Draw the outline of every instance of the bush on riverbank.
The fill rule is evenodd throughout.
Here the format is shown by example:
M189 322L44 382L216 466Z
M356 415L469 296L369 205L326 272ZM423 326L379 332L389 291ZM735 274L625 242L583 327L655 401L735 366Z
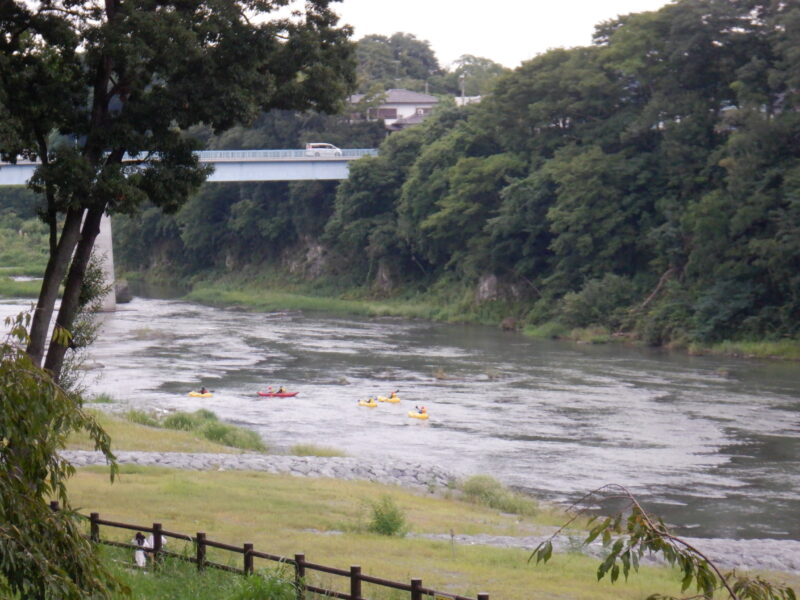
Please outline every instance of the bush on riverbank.
M409 527L405 515L396 502L390 495L384 495L379 500L371 502L371 518L367 528L368 531L382 535L404 537L408 531Z
M289 454L296 456L332 457L343 457L348 455L340 450L333 448L311 444L295 444L289 450Z
M163 428L181 431L193 432L210 441L226 446L244 450L259 451L264 451L268 448L256 432L240 427L220 422L216 414L205 409L201 409L192 413L176 412L162 418L150 413L137 409L131 409L123 414L128 421L149 427Z
M467 501L499 510L503 512L527 516L535 516L539 511L538 503L532 498L508 489L491 476L483 475L477 475L469 478L460 484L459 488Z

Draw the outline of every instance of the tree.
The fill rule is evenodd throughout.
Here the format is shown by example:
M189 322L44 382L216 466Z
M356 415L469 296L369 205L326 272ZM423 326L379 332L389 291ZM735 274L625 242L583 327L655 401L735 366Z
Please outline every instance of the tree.
M308 0L304 13L283 19L264 19L288 0L108 0L103 4L87 0L50 0L34 4L22 1L5 4L0 20L0 115L0 154L13 160L18 155L43 159L30 185L47 198L47 218L51 228L51 252L34 317L27 351L35 364L43 366L58 379L66 350L61 332L70 330L78 308L80 289L103 214L130 214L146 200L168 212L174 212L207 176L208 170L200 166L192 152L197 143L181 131L203 122L217 133L270 108L335 110L354 83L354 62L349 27L336 27L337 17L330 9L331 0ZM45 357L46 337L59 287L66 273L67 278L55 329L58 335L51 341ZM65 215L57 232L56 213Z
M108 437L89 414L83 411L78 397L65 392L19 348L27 341L26 318L21 316L5 322L12 327L10 338L0 343L0 596L39 600L50 599L79 600L83 598L109 598L118 585L103 567L90 542L81 535L82 529L66 498L66 479L74 473L74 468L57 453L64 449L68 435L84 429L112 465L112 480L117 470ZM63 509L53 513L48 502L51 498L59 501Z
M452 63L441 79L444 86L449 93L460 96L462 92L467 96L475 96L489 94L496 80L501 75L511 71L505 67L487 58L465 54Z
M608 551L597 571L598 581L608 574L612 583L618 580L620 573L627 579L631 571L638 571L640 560L646 553L661 555L670 566L677 567L682 573L682 592L686 591L694 584L698 594L682 600L701 599L711 599L718 590L727 595L728 600L796 600L796 594L792 588L782 584L774 584L759 577L738 576L735 572L724 573L697 548L670 532L662 520L648 513L628 489L619 485L607 485L590 492L572 507L573 514L566 524L534 550L529 561L535 558L537 563L551 560L553 549L553 539L568 525L589 513L591 507L599 503L616 502L622 505L619 511L605 518L594 516L589 519L591 528L583 544L589 544L599 537ZM671 596L656 594L649 595L648 600L679 600Z
M386 88L405 87L409 79L413 82L423 82L440 73L441 69L428 41L419 40L412 34L398 32L389 37L375 34L366 36L358 41L357 47L359 87L361 91L366 91L369 86L375 82L381 82Z

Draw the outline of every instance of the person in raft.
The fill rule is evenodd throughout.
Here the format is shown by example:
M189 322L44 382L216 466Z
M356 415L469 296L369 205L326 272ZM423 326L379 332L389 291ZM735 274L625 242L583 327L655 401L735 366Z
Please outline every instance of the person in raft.
M200 389L199 393L203 394L208 393L208 390L203 385Z
M427 410L425 406L415 406L415 407L419 414L426 414L427 412Z
M277 393L282 394L282 393L286 393L286 390L284 386L280 386Z
M397 397L397 390L393 391L392 391L389 396L390 399L396 399Z

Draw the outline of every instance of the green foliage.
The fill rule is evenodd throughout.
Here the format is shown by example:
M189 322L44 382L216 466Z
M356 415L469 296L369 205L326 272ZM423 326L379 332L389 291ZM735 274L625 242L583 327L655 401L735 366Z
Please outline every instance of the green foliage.
M266 446L257 432L245 429L228 424L212 421L206 421L198 430L200 434L208 440L228 446L234 447L246 450L262 451L266 450Z
M139 409L132 409L125 412L123 416L128 420L135 423L151 427L160 427L177 430L194 432L210 441L227 446L245 450L262 451L266 450L266 446L257 432L219 421L217 415L205 409L201 409L192 413L180 412L171 413L162 419L155 415Z
M121 580L130 588L129 597L133 600L258 600L266 599L283 600L295 600L297 595L293 574L289 574L285 568L265 569L246 577L236 573L231 573L211 568L198 572L196 566L183 560L165 556L157 569L131 569L130 564L132 556L130 550L101 547L104 560Z
M134 423L151 427L160 427L161 425L157 417L152 414L140 409L131 409L123 413L123 417L127 420Z
M240 580L229 600L261 600L267 598L271 600L296 600L298 593L295 587L293 578L288 575L285 570L267 571L261 571Z
M371 512L370 520L366 527L368 531L382 535L404 537L409 528L406 518L402 510L397 504L391 496L383 495L379 500L372 502L370 506Z
M191 431L198 428L204 420L199 418L195 415L183 412L176 412L166 416L161 423L162 426L168 429Z
M115 399L109 394L101 393L94 396L89 399L90 403L101 404L111 404L115 403Z
M593 279L586 282L579 292L570 292L564 295L562 302L561 318L566 325L573 327L586 327L592 325L600 325L616 330L625 324L628 308L633 301L636 290L632 282L628 279L608 272L602 279Z
M661 519L649 514L626 488L616 485L608 485L589 493L577 504L573 506L574 512L567 525L590 511L589 507L605 500L623 501L624 505L615 515L605 517L593 516L589 522L591 527L583 545L589 544L599 538L606 549L606 555L597 570L597 580L601 579L608 575L612 583L618 581L620 574L627 580L630 574L639 570L640 561L645 554L658 554L670 565L677 568L681 574L681 586L683 593L693 586L697 592L696 598L712 598L717 593L721 593L731 600L796 600L794 589L782 584L774 584L757 576L751 577L739 575L734 572L723 574L712 561L692 545L672 534ZM545 563L551 559L553 550L552 540L566 525L534 549L529 559ZM678 600L677 598L656 593L649 596L647 600Z
M77 600L83 598L109 598L119 585L100 562L91 545L83 536L81 523L69 504L66 492L66 481L76 470L57 453L65 448L68 435L84 430L110 462L112 480L116 469L109 438L90 415L84 412L79 398L62 390L18 348L18 343L25 343L30 318L21 315L6 322L11 328L11 339L0 343L0 595L7 597ZM54 513L48 504L51 499L57 499L64 509Z
M220 188L200 194L169 224L148 216L145 236L133 225L125 233L142 269L177 264L184 273L209 272L209 268L286 265L310 280L337 280L327 293L338 294L344 285L384 296L421 291L441 302L440 318L496 319L491 306L479 307L466 300L486 273L502 278L527 326L557 320L572 328L600 328L630 334L650 344L713 344L724 340L793 339L800 335L800 160L798 102L797 7L788 2L761 3L678 0L657 11L625 16L598 26L594 46L547 51L508 73L481 59L464 56L451 72L440 73L425 43L408 36L368 36L358 43L359 85L375 103L383 89L428 76L430 85L451 94L462 73L465 85L491 86L480 104L459 109L446 101L420 125L389 135L381 144L379 156L355 162L339 188L308 184ZM207 138L213 144L287 141L295 146L315 134L377 142L380 137L347 124L345 117L325 124L315 115L262 114L255 127ZM314 270L297 267L308 256L315 256Z
M300 456L335 457L340 456L346 456L346 453L340 450L333 448L309 444L298 444L292 446L289 451L291 455Z
M490 507L508 513L524 515L535 515L538 511L538 505L533 499L505 488L502 484L491 476L483 475L476 475L467 479L459 486L465 499L471 502Z

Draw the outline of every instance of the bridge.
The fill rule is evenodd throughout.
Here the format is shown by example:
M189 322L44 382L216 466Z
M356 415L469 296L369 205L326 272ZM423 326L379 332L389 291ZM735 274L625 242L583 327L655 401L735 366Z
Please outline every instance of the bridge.
M213 182L291 181L304 180L339 180L348 178L349 163L362 157L378 155L376 149L342 149L340 156L327 155L315 156L311 150L284 149L286 150L213 150L196 152L200 163L213 166L215 170L206 181ZM30 178L39 163L21 160L14 164L0 162L0 185L24 185Z
M347 179L349 172L349 163L362 157L378 155L376 149L342 149L340 155L324 154L316 155L315 150L287 150L214 150L197 152L200 163L213 166L215 171L206 179L211 182L295 181L300 180L336 180ZM113 291L114 274L112 236L110 218L105 214L101 223L100 232L95 244L96 252L101 256L103 272L107 283L112 285L112 291L103 302L103 310L114 311L116 303ZM25 185L40 163L20 160L16 163L0 163L0 186ZM137 159L131 158L132 163Z

